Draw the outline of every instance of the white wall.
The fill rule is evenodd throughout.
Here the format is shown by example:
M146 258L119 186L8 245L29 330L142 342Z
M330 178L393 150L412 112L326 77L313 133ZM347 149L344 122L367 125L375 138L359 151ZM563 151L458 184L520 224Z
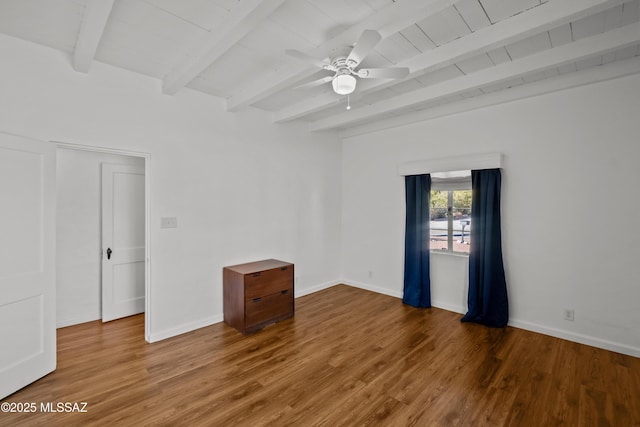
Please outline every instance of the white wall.
M57 180L56 207L57 211L56 224L56 300L57 326L61 327L94 320L101 319L101 163L131 164L144 167L144 158L66 149L57 149Z
M503 172L503 250L510 302L512 325L640 356L640 312L637 308L640 292L637 264L640 259L640 230L638 226L640 170L637 163L640 156L640 74L628 77L361 136L345 139L343 146L343 276L347 282L398 296L402 293L404 217L404 184L397 172L397 165L409 161L488 152L502 152L505 157ZM466 312L467 273L466 259L437 254L432 256L432 293L434 305L460 312ZM563 321L563 308L575 309L575 322Z
M235 114L224 113L224 101L186 89L173 97L162 95L159 81L95 62L87 75L72 71L69 55L0 34L0 94L0 130L33 138L148 153L151 157L148 172L151 182L151 315L147 316L153 341L222 320L222 266L269 257L295 262L298 295L331 284L339 275L340 245L341 162L340 141L334 133L309 133L305 124L273 125L269 115L256 110ZM177 216L179 227L175 229L159 229L159 221L162 216Z
M268 257L295 262L298 295L332 284L341 273L346 281L400 297L402 288L404 202L402 178L396 173L399 162L492 151L504 152L503 206L505 263L513 325L640 355L640 315L635 306L640 297L637 275L639 229L628 227L640 208L637 195L640 122L640 76L629 77L362 136L340 142L334 133L309 133L305 124L272 125L269 115L252 109L238 114L225 114L223 101L185 89L173 97L162 95L159 81L95 62L87 75L73 72L67 54L0 34L0 131L41 139L150 153L151 205L151 339L158 339L222 320L221 266ZM459 311L466 311L466 259L441 256L432 260L433 299L439 306ZM178 216L179 229L159 229L159 217ZM562 308L575 308L575 322L564 322Z

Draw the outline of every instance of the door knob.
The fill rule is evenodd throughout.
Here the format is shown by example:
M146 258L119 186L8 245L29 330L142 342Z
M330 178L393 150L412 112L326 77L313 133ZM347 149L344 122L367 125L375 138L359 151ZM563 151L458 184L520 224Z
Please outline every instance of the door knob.
M108 248L106 252L107 252L107 256L108 260L109 260L113 251L109 248Z

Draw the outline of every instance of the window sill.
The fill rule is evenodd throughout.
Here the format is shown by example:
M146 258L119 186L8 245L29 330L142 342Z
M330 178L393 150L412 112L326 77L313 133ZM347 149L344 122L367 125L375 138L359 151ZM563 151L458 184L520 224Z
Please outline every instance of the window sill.
M465 253L457 252L441 251L437 250L430 250L430 253L433 254L463 258L469 258L469 254Z

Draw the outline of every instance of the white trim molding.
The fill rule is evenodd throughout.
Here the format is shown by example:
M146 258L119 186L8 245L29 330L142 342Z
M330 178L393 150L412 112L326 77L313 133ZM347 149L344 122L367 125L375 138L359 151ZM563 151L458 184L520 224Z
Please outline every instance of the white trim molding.
M56 149L64 149L85 151L101 153L123 155L143 158L145 171L145 340L148 342L153 342L151 321L152 293L151 268L151 223L150 219L151 211L151 156L149 153L137 152L126 150L101 147L55 141L48 141L56 145Z
M87 313L77 316L71 318L61 319L56 319L56 329L62 328L75 325L93 321L97 321L101 320L101 312L96 312L94 313Z
M224 321L222 313L196 321L185 323L180 325L150 334L148 341L150 343L160 341L189 332Z
M635 347L598 338L545 326L515 319L509 319L508 326L554 337L636 357L640 357L640 349ZM395 291L347 279L327 282L296 292L295 298L311 294L338 285L345 285L400 299L402 298L402 291ZM171 328L152 334L147 342L155 342L218 323L223 322L223 314L219 313L210 317ZM440 301L432 300L432 307L460 314L464 314L466 310L461 306L453 305Z
M600 338L564 330L546 326L535 323L513 319L509 319L508 326L546 335L589 346L607 350L640 358L640 348Z
M600 338L555 328L511 318L508 323L508 327L511 327L558 338L573 342L607 350L636 357L640 357L640 348ZM396 292L359 282L348 280L342 280L337 283L401 299L402 297L402 292ZM456 313L463 315L467 311L464 307L451 304L436 300L432 300L432 307Z
M438 172L442 172L464 170L475 170L501 168L503 163L503 157L501 153L484 153L459 156L454 156L442 158L428 159L403 163L398 166L398 173L402 176L428 174Z
M375 286L368 284L347 279L339 282L340 283L349 286L369 291L389 296L401 299L402 297L402 291L392 291L388 289Z
M152 333L147 341L151 343L163 340L186 333L224 321L224 313L218 313L208 317L192 322L187 323L170 328L165 329L161 331ZM345 283L339 280L331 281L300 290L295 289L295 297L296 299L306 295L321 291L343 283Z
M327 289L342 283L341 281L336 280L327 282L308 288L300 289L296 287L295 292L295 298L298 298L317 292Z

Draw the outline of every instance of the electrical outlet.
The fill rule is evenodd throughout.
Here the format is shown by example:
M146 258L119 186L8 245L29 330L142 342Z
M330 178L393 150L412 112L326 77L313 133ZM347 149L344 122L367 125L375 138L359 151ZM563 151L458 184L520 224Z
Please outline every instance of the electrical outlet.
M572 309L564 309L564 320L570 321L574 321L574 310Z

